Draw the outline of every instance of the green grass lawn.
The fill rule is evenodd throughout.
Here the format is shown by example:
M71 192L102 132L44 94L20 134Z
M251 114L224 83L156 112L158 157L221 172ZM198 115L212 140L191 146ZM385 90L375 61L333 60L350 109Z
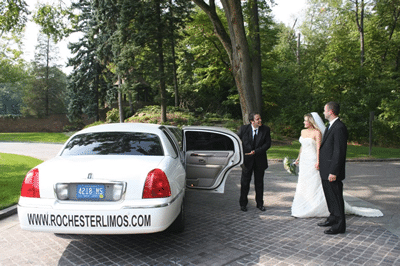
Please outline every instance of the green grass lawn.
M34 167L42 162L41 160L34 158L26 156L17 155L0 153L0 209L6 208L17 203L19 198L21 189L21 185L28 171Z
M383 159L400 158L400 149L390 148L372 147L371 156L369 156L369 147L366 146L354 145L349 144L347 148L347 158L350 159L362 158L363 159ZM272 146L268 151L268 159L282 159L285 157L293 158L293 159L297 158L300 147L299 141L293 141L292 145L282 146Z
M24 142L34 142L53 143L63 143L70 137L63 133L0 133L0 141Z

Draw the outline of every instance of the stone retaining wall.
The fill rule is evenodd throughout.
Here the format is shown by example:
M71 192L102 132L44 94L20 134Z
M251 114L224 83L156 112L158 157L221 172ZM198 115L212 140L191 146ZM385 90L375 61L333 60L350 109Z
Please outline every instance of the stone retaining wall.
M63 132L63 128L67 125L71 125L66 115L67 114L61 114L57 115L52 115L48 117L44 118L4 118L0 117L0 132L59 132ZM83 123L88 124L94 122L94 119L85 119Z

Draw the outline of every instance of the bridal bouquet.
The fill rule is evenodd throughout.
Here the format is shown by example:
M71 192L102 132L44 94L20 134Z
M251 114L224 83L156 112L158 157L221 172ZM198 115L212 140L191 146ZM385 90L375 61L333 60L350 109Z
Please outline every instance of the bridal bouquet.
M294 159L290 159L289 157L285 157L283 161L283 165L285 170L289 173L296 175L297 174L296 170L297 166Z

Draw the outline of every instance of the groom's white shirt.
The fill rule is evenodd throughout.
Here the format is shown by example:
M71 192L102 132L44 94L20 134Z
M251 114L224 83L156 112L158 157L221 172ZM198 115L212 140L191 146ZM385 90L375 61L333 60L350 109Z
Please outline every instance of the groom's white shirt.
M328 127L331 127L335 121L339 119L339 117L336 117L335 119L329 122L330 126Z
M252 131L252 136L254 139L255 131L256 130L258 130L258 128L255 128L251 123Z

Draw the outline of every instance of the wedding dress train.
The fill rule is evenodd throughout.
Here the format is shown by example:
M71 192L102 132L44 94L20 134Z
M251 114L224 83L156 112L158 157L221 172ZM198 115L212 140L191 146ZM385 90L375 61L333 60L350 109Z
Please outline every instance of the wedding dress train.
M317 217L328 217L329 213L326 202L319 172L315 167L317 161L316 144L315 140L311 138L306 138L300 137L301 148L298 181L291 210L292 216L300 218ZM375 209L351 206L345 200L345 213L368 217L376 217L383 216L383 213L379 210Z

